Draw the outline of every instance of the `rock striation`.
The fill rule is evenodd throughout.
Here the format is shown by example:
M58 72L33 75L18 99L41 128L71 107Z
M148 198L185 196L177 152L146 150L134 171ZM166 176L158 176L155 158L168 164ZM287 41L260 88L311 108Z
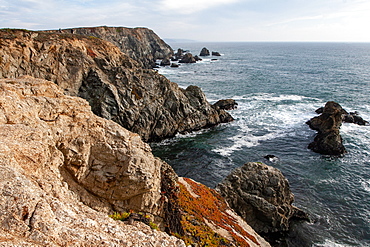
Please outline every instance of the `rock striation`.
M163 59L173 55L173 49L167 44L157 35L151 30L147 28L136 28L114 27L100 26L102 27L91 27L67 29L62 29L58 31L61 33L70 33L83 35L91 37L96 37L110 42L117 46L120 50L131 58L137 61L143 68L153 68L157 59ZM56 32L55 30L50 32Z
M98 117L91 112L88 102L80 98L67 96L54 83L26 76L18 79L0 79L0 241L7 246L144 246L151 244L158 246L186 246L183 242L162 232L155 231L137 222L133 226L111 220L107 214L116 211L132 210L150 213L157 223L165 222L163 208L167 205L166 196L161 193L164 177L177 177L169 165L152 155L150 147L140 139L138 135L127 130L112 121Z
M287 180L278 169L266 165L262 163L249 162L234 170L227 176L223 182L218 185L216 189L226 200L233 209L257 232L262 234L288 231L292 220L297 218L302 219L308 219L307 215L302 211L296 207L292 205L294 200L294 196L290 189L289 184Z
M0 33L0 77L13 78L23 75L28 75L53 81L69 95L82 97L88 101L93 111L97 115L116 122L122 126L140 135L144 141L154 141L174 136L174 135L213 126L226 121L231 121L232 117L222 109L216 110L209 104L200 88L193 86L183 89L154 70L142 68L139 63L132 59L113 44L93 36L78 35L67 32L58 33L36 32L22 30L2 29ZM107 28L102 27L97 29L102 32Z
M328 101L325 105L320 116L315 117L306 122L311 129L318 131L317 135L315 137L313 142L309 144L308 148L318 153L328 155L341 155L346 153L342 138L340 134L340 127L342 123L343 117L347 112L337 103L333 101Z

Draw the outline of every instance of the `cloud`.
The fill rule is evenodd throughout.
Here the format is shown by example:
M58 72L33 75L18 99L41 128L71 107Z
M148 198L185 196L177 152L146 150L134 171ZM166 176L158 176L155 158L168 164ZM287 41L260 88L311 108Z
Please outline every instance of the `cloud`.
M188 0L184 1L174 0L161 0L159 4L160 5L162 10L167 11L172 11L184 14L190 14L210 8L221 5L225 5L235 3L241 1L239 0Z

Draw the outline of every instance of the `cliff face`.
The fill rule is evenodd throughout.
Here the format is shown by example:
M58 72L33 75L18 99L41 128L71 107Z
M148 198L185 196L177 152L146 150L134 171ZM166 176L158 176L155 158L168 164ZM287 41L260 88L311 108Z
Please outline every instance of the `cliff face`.
M109 42L90 36L75 35L68 33L58 33L36 32L4 29L0 31L0 77L13 78L23 75L28 75L53 81L63 89L66 94L73 96L80 96L89 102L95 114L118 123L122 126L140 135L145 141L158 140L180 133L196 130L232 120L231 116L223 110L215 109L208 103L204 94L198 87L190 86L185 90L153 70L141 68L140 64L125 54L116 46ZM96 30L107 30L103 27ZM81 32L89 29L82 29Z
M168 165L152 155L150 148L138 135L126 130L114 122L98 117L91 112L88 103L81 98L66 96L54 83L29 77L24 77L19 79L0 79L0 242L7 242L6 246L69 246L141 246L152 243L162 246L185 246L182 242L175 238L141 225L129 226L108 218L108 214L115 211L122 212L130 209L150 213L158 222L162 215L165 196L161 194L162 170L175 174Z
M162 232L152 230L139 222L129 225L109 218L107 214L132 210L149 213L154 221L169 232L183 238L190 244L209 244L206 246L270 246L232 211L216 192L189 179L182 179L179 187L177 176L169 165L153 156L149 146L141 140L138 135L127 130L112 121L101 118L93 114L87 102L81 98L64 95L62 90L52 82L26 76L16 79L0 79L0 242L2 246L146 246L186 246L183 241Z
M70 33L96 37L110 42L118 47L131 58L137 61L143 68L154 68L156 59L162 59L174 54L171 47L167 44L157 35L151 30L147 28L136 28L114 27L109 27L103 26L101 27L78 28L58 30L62 33Z

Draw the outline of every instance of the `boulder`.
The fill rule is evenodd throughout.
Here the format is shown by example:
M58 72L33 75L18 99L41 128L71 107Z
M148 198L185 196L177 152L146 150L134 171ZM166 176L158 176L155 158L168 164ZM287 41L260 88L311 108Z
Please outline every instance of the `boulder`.
M179 60L179 63L196 63L196 60L191 53L187 53L181 58L183 59Z
M165 58L161 61L160 66L168 66L172 63L171 62L169 58Z
M175 68L179 67L179 64L175 63L171 63L171 66L169 67Z
M205 47L203 48L202 49L200 53L200 56L209 56L210 55L210 51Z
M197 61L202 61L202 59L197 55L193 57L195 58L194 59Z
M358 112L357 111L355 112L351 112L347 114L344 115L343 122L350 123L352 123L360 125L369 125L369 122L365 120L361 117L360 117Z
M216 52L212 51L212 56L220 56L222 55L218 52Z
M313 142L309 144L308 148L318 153L328 155L343 155L346 151L345 147L344 147L342 138L340 135L340 127L342 123L343 116L347 113L339 104L333 101L330 101L326 103L321 115L313 118L306 122L310 127L312 129L318 132L315 137Z
M226 200L233 209L258 233L271 233L288 231L292 220L297 219L308 219L307 214L293 205L294 196L290 189L289 184L287 180L278 169L266 165L262 163L254 162L250 162L234 170L218 185L216 189Z
M225 99L217 101L214 105L213 103L213 107L217 109L230 110L236 109L238 104L235 100L231 99Z

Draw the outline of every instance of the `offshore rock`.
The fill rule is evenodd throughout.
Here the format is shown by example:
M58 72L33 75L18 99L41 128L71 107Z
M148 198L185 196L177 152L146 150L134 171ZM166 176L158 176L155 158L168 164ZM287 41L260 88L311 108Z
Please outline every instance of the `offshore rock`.
M205 47L203 48L202 49L200 53L200 56L209 56L210 55L210 51Z
M235 100L231 99L223 99L218 101L214 104L213 105L214 108L219 109L228 110L232 110L236 109L238 104Z
M220 194L214 190L207 187L188 178L179 178L180 189L179 198L179 202L182 212L182 216L181 221L185 234L183 238L188 245L197 246L245 246L258 247L256 246L266 247L271 246L260 236L238 215L230 208Z
M100 26L102 27L89 27L83 28L63 29L59 31L62 33L70 33L84 35L90 37L96 37L110 42L120 48L122 52L126 54L131 58L137 61L143 68L154 68L156 59L163 59L172 56L173 52L172 48L161 39L151 30L147 28L136 28L114 27Z
M254 230L260 234L289 231L290 221L297 218L302 219L308 219L307 214L291 204L294 202L294 196L290 189L289 184L287 180L278 169L266 165L261 163L250 162L232 171L223 182L218 185L216 189L226 200L229 204Z
M180 61L179 59L179 63L196 63L196 60L191 53L186 53L181 59Z
M0 240L6 246L146 246L150 244L157 246L185 246L183 242L162 232L155 231L137 222L130 226L109 218L108 213L132 210L150 213L161 224L166 198L161 192L164 178L163 169L167 173L165 177L177 177L169 165L154 157L148 144L142 142L139 136L123 128L114 122L98 117L92 113L87 102L81 98L66 96L54 83L30 77L24 77L17 79L0 79Z
M212 56L220 56L222 55L218 52L213 52L212 50Z
M172 63L171 62L169 58L165 58L161 61L160 66L168 66Z
M68 33L58 33L36 32L20 30L4 29L0 31L0 77L13 78L23 75L29 75L55 82L67 94L73 96L79 96L87 100L95 114L118 123L122 126L140 135L144 141L153 141L171 137L179 133L184 133L219 124L226 119L229 114L222 110L215 110L207 101L204 94L199 88L194 91L183 89L155 71L150 69L144 69L136 62L111 43L98 38ZM105 30L104 27L97 30Z
M309 144L308 148L318 153L328 155L341 155L347 152L343 144L342 138L340 135L340 127L342 123L343 116L348 113L337 103L333 101L328 101L322 111L321 115L313 118L306 122L311 129L318 131L317 135L315 137L313 142Z

